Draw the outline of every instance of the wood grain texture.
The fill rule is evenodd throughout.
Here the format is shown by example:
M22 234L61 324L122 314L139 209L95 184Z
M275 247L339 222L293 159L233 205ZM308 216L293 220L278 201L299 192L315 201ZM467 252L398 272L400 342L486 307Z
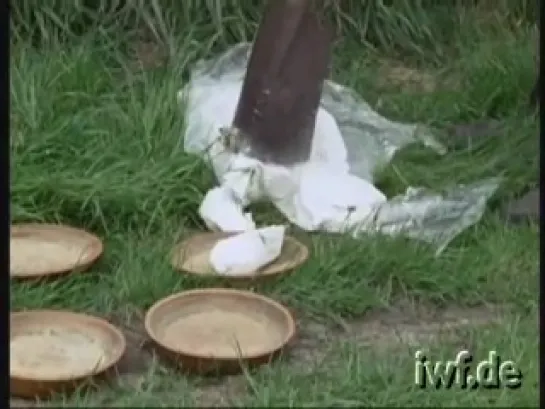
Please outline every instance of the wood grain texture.
M264 161L282 164L291 164L308 160L323 83L327 75L330 63L332 36L331 27L324 20L317 0L270 0L255 39L233 125L241 131L243 137L249 142L253 155Z

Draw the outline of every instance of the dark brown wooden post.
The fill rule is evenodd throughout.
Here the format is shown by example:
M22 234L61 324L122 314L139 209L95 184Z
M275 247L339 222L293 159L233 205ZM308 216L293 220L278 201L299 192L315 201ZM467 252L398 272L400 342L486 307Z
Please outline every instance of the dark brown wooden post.
M239 131L242 138L249 142L253 155L262 160L282 164L291 164L307 160L309 156L313 132L323 84L329 70L332 38L332 30L324 19L321 10L323 0L269 0L255 39L233 125Z

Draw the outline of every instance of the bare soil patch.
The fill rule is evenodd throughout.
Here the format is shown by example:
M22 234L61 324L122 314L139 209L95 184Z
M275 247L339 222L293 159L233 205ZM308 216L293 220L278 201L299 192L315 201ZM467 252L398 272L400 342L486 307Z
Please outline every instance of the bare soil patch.
M339 322L335 324L316 322L300 323L300 339L292 352L295 362L308 364L323 360L328 352L328 345L333 345L337 341L341 341L383 349L394 349L400 346L418 346L438 339L454 337L457 330L465 327L469 328L493 323L499 320L501 308L497 307L475 307L471 308L449 307L442 310L400 303L386 311L374 312L363 318Z

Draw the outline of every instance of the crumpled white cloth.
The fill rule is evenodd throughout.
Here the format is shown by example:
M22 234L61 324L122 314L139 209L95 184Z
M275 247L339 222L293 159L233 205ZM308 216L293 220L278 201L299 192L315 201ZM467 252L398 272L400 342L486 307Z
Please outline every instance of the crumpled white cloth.
M278 258L281 252L285 233L285 226L272 226L240 233L217 242L211 251L209 260L211 265L215 272L221 275L234 276L246 275L254 273L264 266Z
M250 213L244 213L242 204L236 198L231 190L227 187L220 186L213 188L207 192L199 208L198 212L208 228L213 231L234 232L238 232L255 229L255 224Z
M371 218L378 206L386 201L386 196L369 182L348 173L348 171L325 162L313 161L289 168L276 165L262 163L255 159L239 154L233 156L229 171L221 176L221 187L217 187L208 192L200 207L199 214L209 228L227 231L244 231L255 228L250 213L243 214L243 207L258 200L269 200L279 209L290 222L308 231L340 232L368 227Z

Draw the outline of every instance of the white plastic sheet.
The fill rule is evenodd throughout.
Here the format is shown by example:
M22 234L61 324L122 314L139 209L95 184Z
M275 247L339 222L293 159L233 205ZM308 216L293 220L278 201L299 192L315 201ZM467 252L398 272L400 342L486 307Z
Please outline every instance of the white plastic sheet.
M250 44L245 43L235 46L213 60L200 61L193 70L190 82L179 92L179 99L185 108L186 124L183 146L186 152L206 157L212 166L220 185L225 209L238 209L238 215L228 216L237 221L220 221L218 217L228 218L226 211L223 216L210 216L203 202L200 213L209 226L222 229L248 230L255 227L248 214L243 215L243 209L253 202L265 199L271 201L291 223L309 231L344 232L349 231L356 237L365 233L404 234L436 245L439 254L455 236L481 218L487 202L499 185L499 179L489 179L467 186L456 186L446 190L446 194L440 195L421 188L408 188L405 194L389 200L373 185L373 172L388 163L399 149L410 143L419 142L441 154L447 151L424 126L412 124L403 124L390 121L377 113L353 91L331 81L325 83L317 118L310 158L307 163L289 167L266 164L240 153L231 152L219 130L232 124L250 51ZM220 209L223 205L216 201L215 208Z

